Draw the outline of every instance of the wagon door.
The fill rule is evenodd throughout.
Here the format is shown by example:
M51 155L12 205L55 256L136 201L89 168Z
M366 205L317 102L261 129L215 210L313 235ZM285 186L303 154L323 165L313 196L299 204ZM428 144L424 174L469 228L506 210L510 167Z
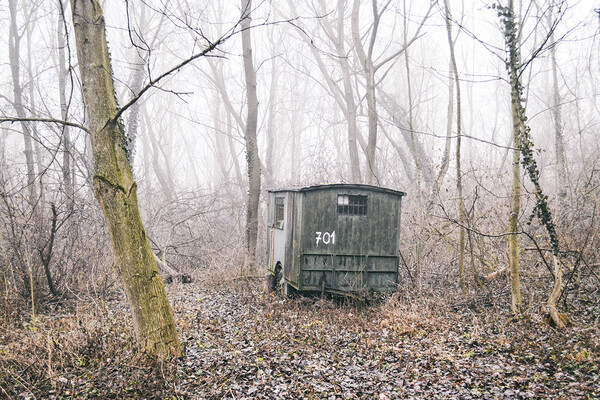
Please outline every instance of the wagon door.
M285 221L285 200L284 193L275 193L274 200L274 215L273 224L269 227L270 255L270 265L277 279L280 279L283 269L285 253L285 231L287 227Z

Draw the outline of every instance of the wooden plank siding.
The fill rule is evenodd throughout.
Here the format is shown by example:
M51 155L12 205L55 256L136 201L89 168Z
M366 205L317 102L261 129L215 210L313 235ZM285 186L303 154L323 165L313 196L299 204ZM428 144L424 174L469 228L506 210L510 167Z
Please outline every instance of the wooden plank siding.
M335 292L358 292L367 290L380 291L392 291L397 286L401 200L404 193L366 185L336 184L293 189L269 190L269 206L274 206L274 197L284 195L286 200L286 225L289 229L286 233L285 243L268 243L268 247L285 246L285 253L283 263L285 281L300 291L319 291L324 281L326 289ZM366 196L366 215L350 215L338 213L338 199L339 195L352 196ZM268 253L268 268L272 273L273 267L279 260L271 260L274 253L271 249ZM273 221L269 221L268 230L273 229ZM347 213L348 207L340 209ZM267 237L270 241L272 236L268 233ZM352 211L360 207L350 207Z

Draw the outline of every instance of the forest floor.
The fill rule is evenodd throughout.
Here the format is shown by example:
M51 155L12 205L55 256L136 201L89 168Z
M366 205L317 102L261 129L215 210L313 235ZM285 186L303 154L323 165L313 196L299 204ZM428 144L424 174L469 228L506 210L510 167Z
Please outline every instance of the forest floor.
M182 360L162 363L136 353L126 311L122 301L89 302L69 310L57 309L51 315L39 316L33 321L9 322L0 328L0 398L29 399L76 398L241 399L377 399L412 398L451 399L541 398L600 399L600 331L597 318L599 302L580 304L580 317L573 316L575 325L558 332L533 312L517 320L499 311L492 295L458 302L398 293L385 300L367 305L350 302L307 298L285 299L278 294L264 295L258 282L239 280L213 286L197 279L193 284L172 284L169 292L185 354Z

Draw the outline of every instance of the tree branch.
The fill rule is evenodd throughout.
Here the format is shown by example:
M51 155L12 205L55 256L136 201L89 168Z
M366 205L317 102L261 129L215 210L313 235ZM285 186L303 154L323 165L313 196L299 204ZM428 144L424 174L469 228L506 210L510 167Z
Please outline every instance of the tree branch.
M429 16L434 6L435 2L431 2L428 10L426 14L423 18L415 33L411 39L399 50L385 59L373 66L375 72L384 65L391 60L402 54L407 48L424 34L419 34Z
M200 52L181 62L163 73L156 78L151 80L132 98L123 106L119 108L116 114L112 117L112 121L117 121L125 111L139 100L143 95L146 92L165 78L193 61L206 55L217 48L221 44L231 37L233 33L228 36L222 37L214 43L210 43L205 49Z
M42 118L28 117L24 118L14 117L0 117L0 123L7 122L13 123L18 122L40 122L53 123L65 126L69 126L73 127L78 128L90 134L90 130L86 127L77 123L51 118Z

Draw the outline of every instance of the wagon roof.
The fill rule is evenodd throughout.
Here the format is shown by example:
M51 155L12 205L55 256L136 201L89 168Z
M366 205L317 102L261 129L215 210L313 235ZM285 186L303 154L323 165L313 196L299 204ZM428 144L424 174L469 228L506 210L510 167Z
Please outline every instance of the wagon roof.
M268 189L268 192L276 193L283 192L305 192L322 190L329 189L359 189L371 191L375 192L379 192L391 194L399 196L404 196L407 194L404 192L395 190L371 185L361 184L335 183L331 184L323 184L300 187L293 187L272 189Z

